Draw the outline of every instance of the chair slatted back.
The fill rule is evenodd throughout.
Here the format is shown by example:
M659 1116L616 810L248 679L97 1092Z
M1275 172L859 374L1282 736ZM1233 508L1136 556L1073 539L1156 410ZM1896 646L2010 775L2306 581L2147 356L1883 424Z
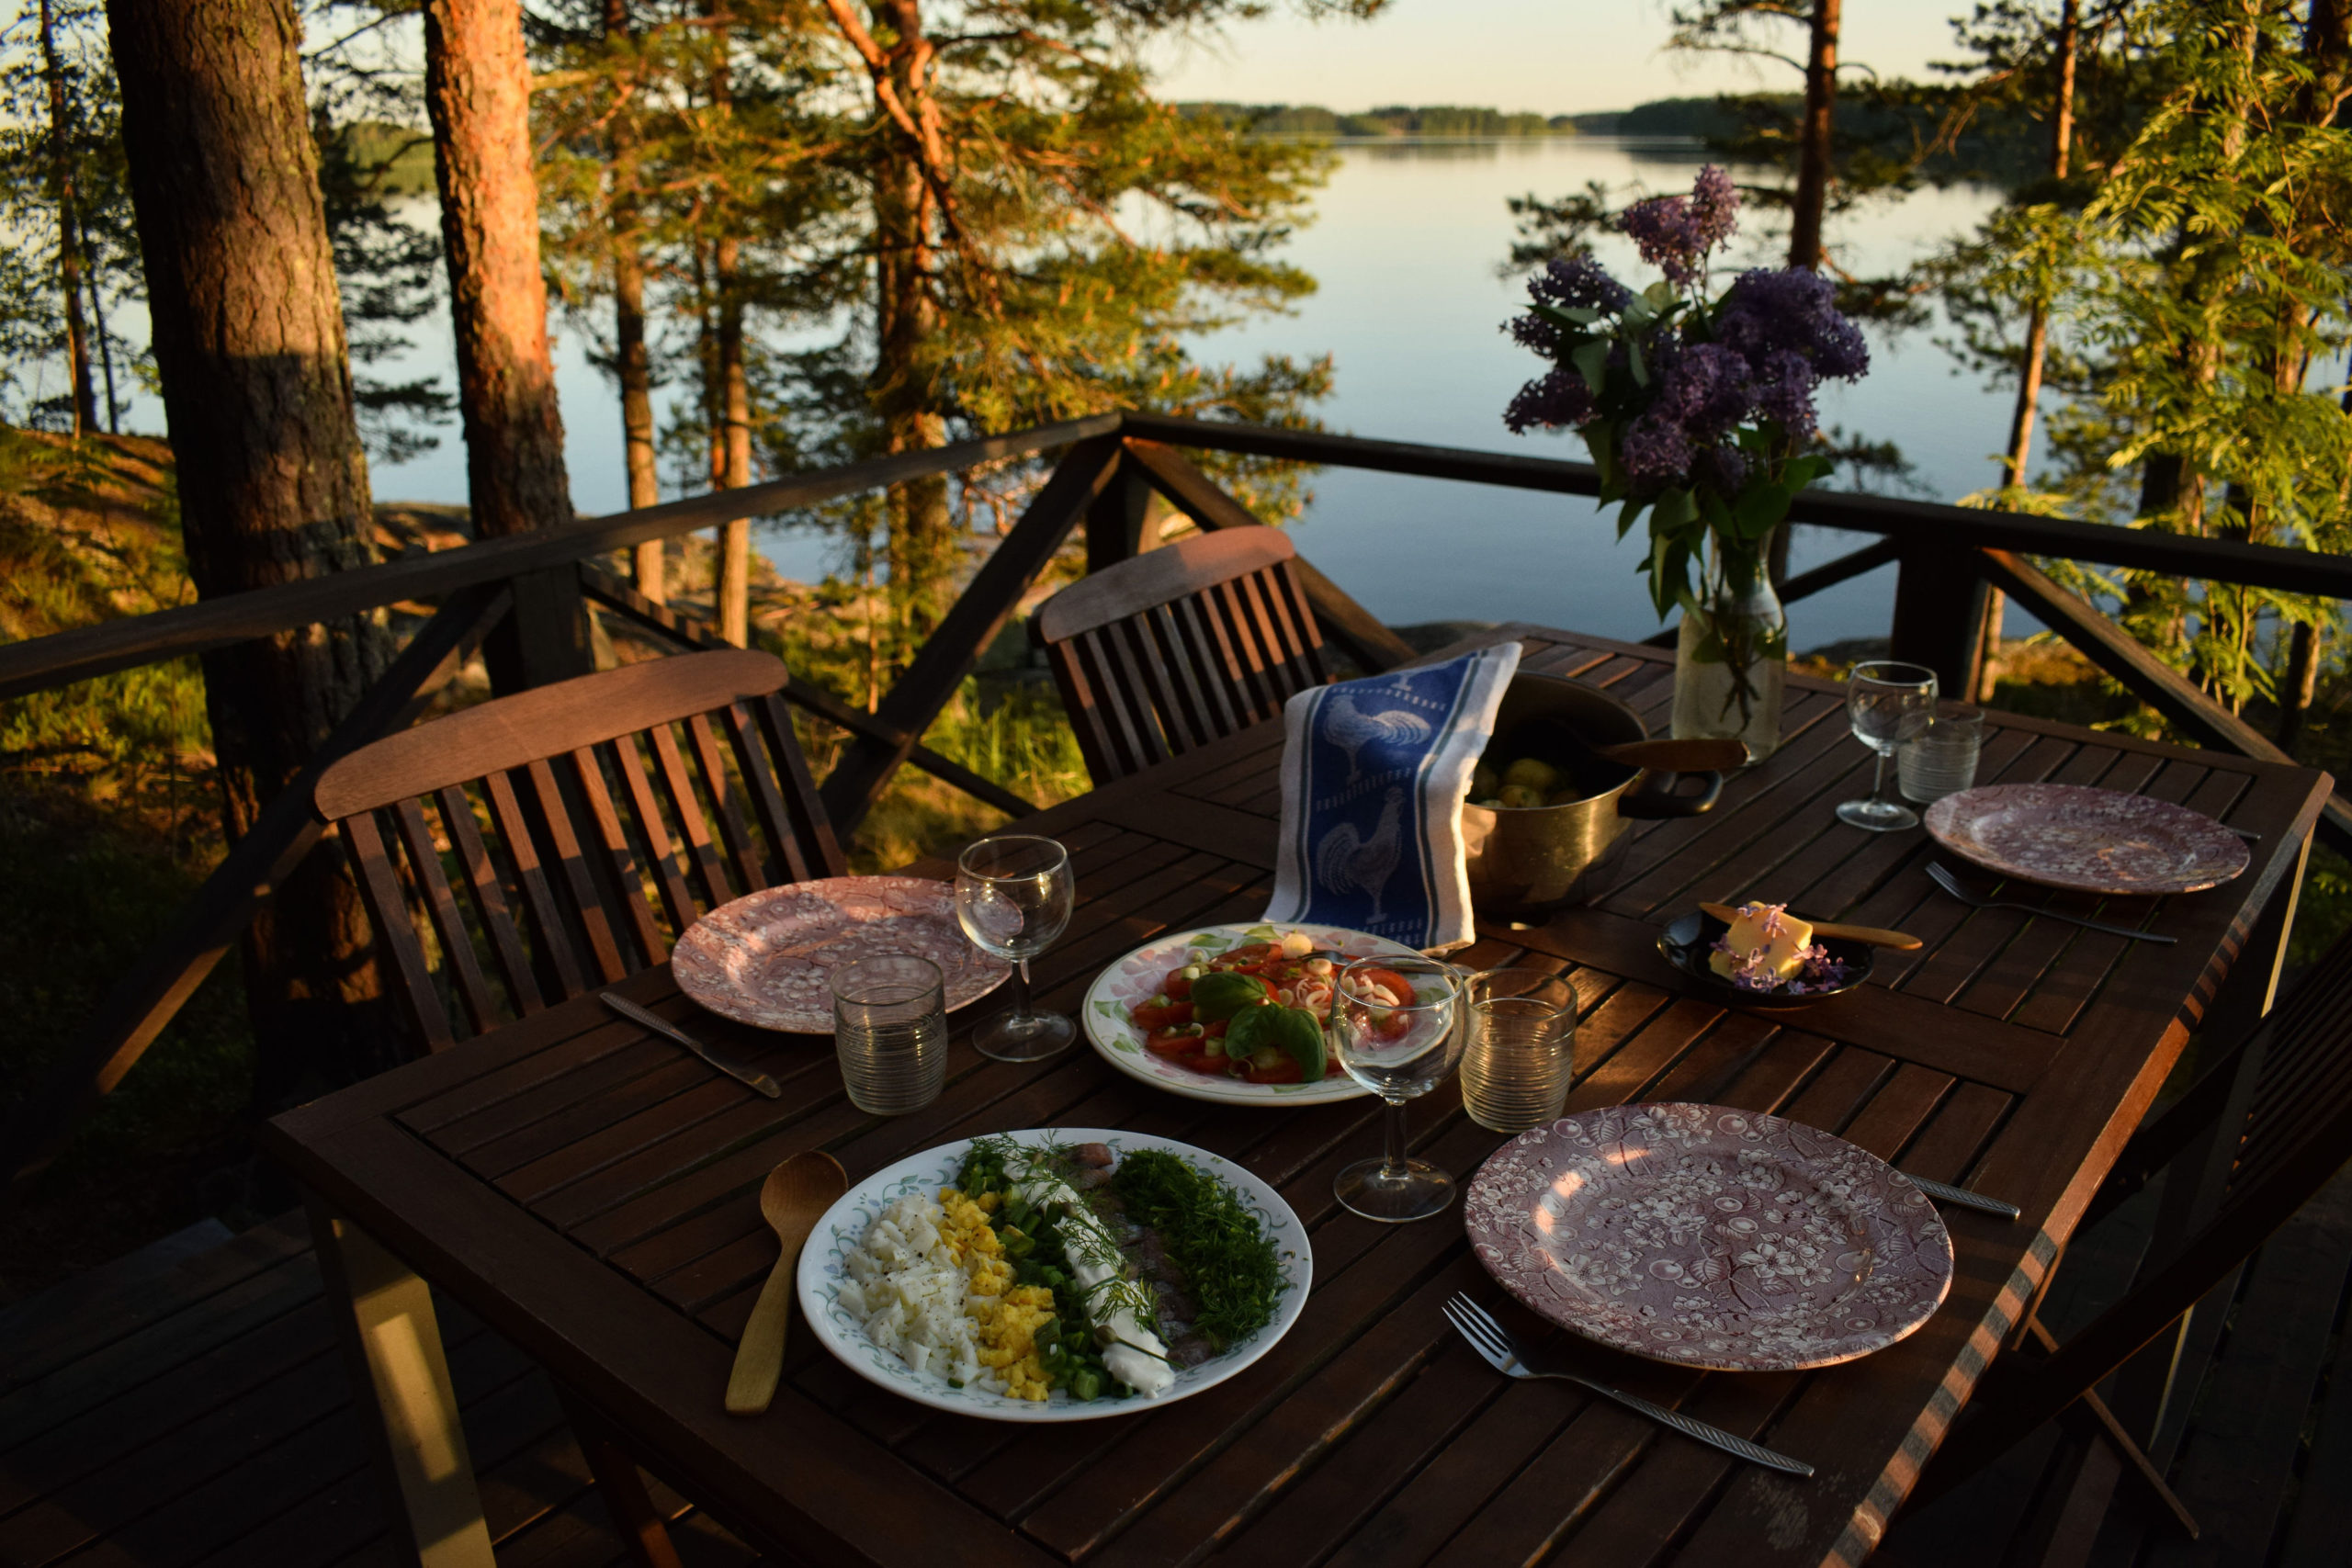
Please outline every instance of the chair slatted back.
M337 762L320 778L313 802L321 818L339 827L381 945L397 972L403 1002L427 1047L434 1050L666 961L674 940L707 910L767 886L842 874L845 864L782 699L786 668L770 654L731 649L680 655L567 681L484 704L373 743Z
M1296 570L1295 547L1280 530L1261 526L1221 529L1156 549L1088 576L1046 602L1032 625L1047 655L1094 783L1103 784L1277 715L1290 695L1329 680L1320 637Z

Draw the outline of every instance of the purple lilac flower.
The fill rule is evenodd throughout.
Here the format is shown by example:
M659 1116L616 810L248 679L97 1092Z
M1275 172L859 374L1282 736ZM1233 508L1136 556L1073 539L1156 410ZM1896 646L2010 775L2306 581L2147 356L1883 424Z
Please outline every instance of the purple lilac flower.
M1755 269L1743 274L1726 292L1716 330L1719 340L1739 350L1755 367L1772 350L1786 348L1804 354L1820 378L1856 380L1869 369L1868 346L1859 328L1837 310L1831 280L1813 272L1792 269Z
M1735 445L1723 443L1701 450L1694 457L1691 470L1694 482L1706 484L1726 499L1741 494L1749 476L1749 465L1746 454Z
M1591 391L1580 376L1571 369L1556 368L1525 384L1513 398L1505 413L1505 424L1513 434L1523 434L1530 426L1571 427L1584 425L1597 411Z
M1653 493L1684 479L1693 457L1690 440L1681 426L1654 409L1627 426L1621 439L1621 451L1627 475L1637 493Z
M1695 443L1713 444L1743 420L1754 403L1748 365L1736 351L1716 343L1690 344L1661 334L1651 341L1649 359L1658 388L1654 407L1680 423Z
M1555 258L1541 272L1529 278L1528 292L1535 301L1559 309L1591 309L1613 314L1633 299L1632 291L1618 282L1589 256Z
M1770 351L1759 367L1756 398L1758 412L1793 432L1808 433L1816 427L1817 418L1812 395L1818 379L1815 367L1802 354L1792 348Z
M1676 288L1687 287L1699 276L1705 247L1699 218L1692 212L1690 198L1677 196L1650 198L1629 207L1620 217L1620 229L1634 241L1644 260L1660 267Z
M1713 250L1728 239L1736 227L1740 200L1736 186L1727 173L1718 165L1704 165L1693 184L1691 208L1702 250Z

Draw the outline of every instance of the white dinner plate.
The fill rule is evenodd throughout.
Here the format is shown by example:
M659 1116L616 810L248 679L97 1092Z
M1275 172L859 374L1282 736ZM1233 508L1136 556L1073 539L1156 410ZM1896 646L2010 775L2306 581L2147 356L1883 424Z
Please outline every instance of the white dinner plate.
M1272 1105L1315 1104L1363 1097L1370 1091L1337 1071L1317 1081L1267 1086L1205 1075L1171 1064L1148 1052L1128 1012L1134 1004L1157 992L1162 981L1195 951L1216 953L1253 942L1277 941L1291 931L1302 931L1320 949L1335 950L1350 957L1420 957L1417 951L1371 934L1341 928L1260 923L1223 925L1168 934L1135 951L1099 975L1085 997L1080 1013L1091 1043L1110 1065L1132 1077L1186 1098L1229 1104Z
M1159 1150L1177 1155L1225 1183L1259 1221L1276 1251L1286 1285L1272 1320L1249 1338L1200 1365L1178 1371L1172 1386L1156 1396L1078 1402L1058 1389L1042 1404L968 1388L957 1390L938 1374L915 1372L895 1353L868 1339L859 1320L835 1303L848 1255L859 1246L875 1218L903 1196L918 1190L935 1200L941 1188L954 1185L973 1139L959 1140L909 1157L854 1184L816 1224L799 1258L797 1278L798 1298L807 1322L828 1350L858 1375L895 1393L933 1408L988 1419L1034 1423L1080 1421L1148 1411L1212 1388L1241 1371L1270 1351L1294 1325L1304 1309L1312 1276L1310 1244L1304 1224L1274 1189L1240 1166L1193 1146L1147 1134L1092 1128L1057 1128L1004 1134L1021 1145L1103 1143L1120 1156L1133 1150Z

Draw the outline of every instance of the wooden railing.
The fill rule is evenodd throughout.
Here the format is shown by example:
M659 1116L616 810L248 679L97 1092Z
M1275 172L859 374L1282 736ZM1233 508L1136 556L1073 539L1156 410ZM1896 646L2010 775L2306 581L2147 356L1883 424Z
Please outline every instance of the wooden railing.
M324 829L310 807L311 782L334 759L415 720L440 684L493 636L492 680L503 693L590 670L589 604L676 648L715 644L709 625L652 603L595 564L594 558L636 545L1003 459L1061 450L1052 472L899 680L869 713L796 677L784 695L854 738L822 786L837 828L852 830L901 765L910 764L1004 812L1023 815L1032 803L922 744L922 738L1049 561L1081 528L1089 570L1136 554L1155 491L1204 529L1258 521L1178 450L1209 449L1566 494L1597 495L1599 474L1588 464L1132 412L1114 412L920 453L898 456L215 600L0 647L0 700L398 604L437 600L438 610L299 775L266 807L162 937L129 968L47 1081L18 1104L0 1136L0 1168L13 1184L52 1159L81 1114L122 1078ZM2352 559L2227 541L2207 540L1821 491L1798 497L1793 520L1882 536L1783 585L1792 601L1892 561L1899 566L1892 630L1893 654L1935 668L1950 690L1973 690L1988 584L2000 587L2199 743L2274 761L2285 754L2024 558L2036 554L2338 598L2352 598ZM1403 663L1413 650L1318 571L1299 563L1322 634L1371 671ZM2333 846L2352 853L2352 807L2337 797L2320 826Z

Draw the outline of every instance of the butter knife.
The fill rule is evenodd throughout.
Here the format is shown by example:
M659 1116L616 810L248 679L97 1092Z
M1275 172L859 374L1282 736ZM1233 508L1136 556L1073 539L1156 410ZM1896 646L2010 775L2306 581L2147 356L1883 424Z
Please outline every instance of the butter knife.
M599 992L600 998L616 1013L687 1048L715 1068L741 1081L768 1099L779 1099L782 1092L779 1084L765 1073L728 1061L678 1028L636 1004L610 991Z
M2014 1222L2021 1218L2021 1211L2017 1205L1979 1194L1963 1188L1903 1173L1910 1182L1931 1199L1955 1206L1967 1208Z

